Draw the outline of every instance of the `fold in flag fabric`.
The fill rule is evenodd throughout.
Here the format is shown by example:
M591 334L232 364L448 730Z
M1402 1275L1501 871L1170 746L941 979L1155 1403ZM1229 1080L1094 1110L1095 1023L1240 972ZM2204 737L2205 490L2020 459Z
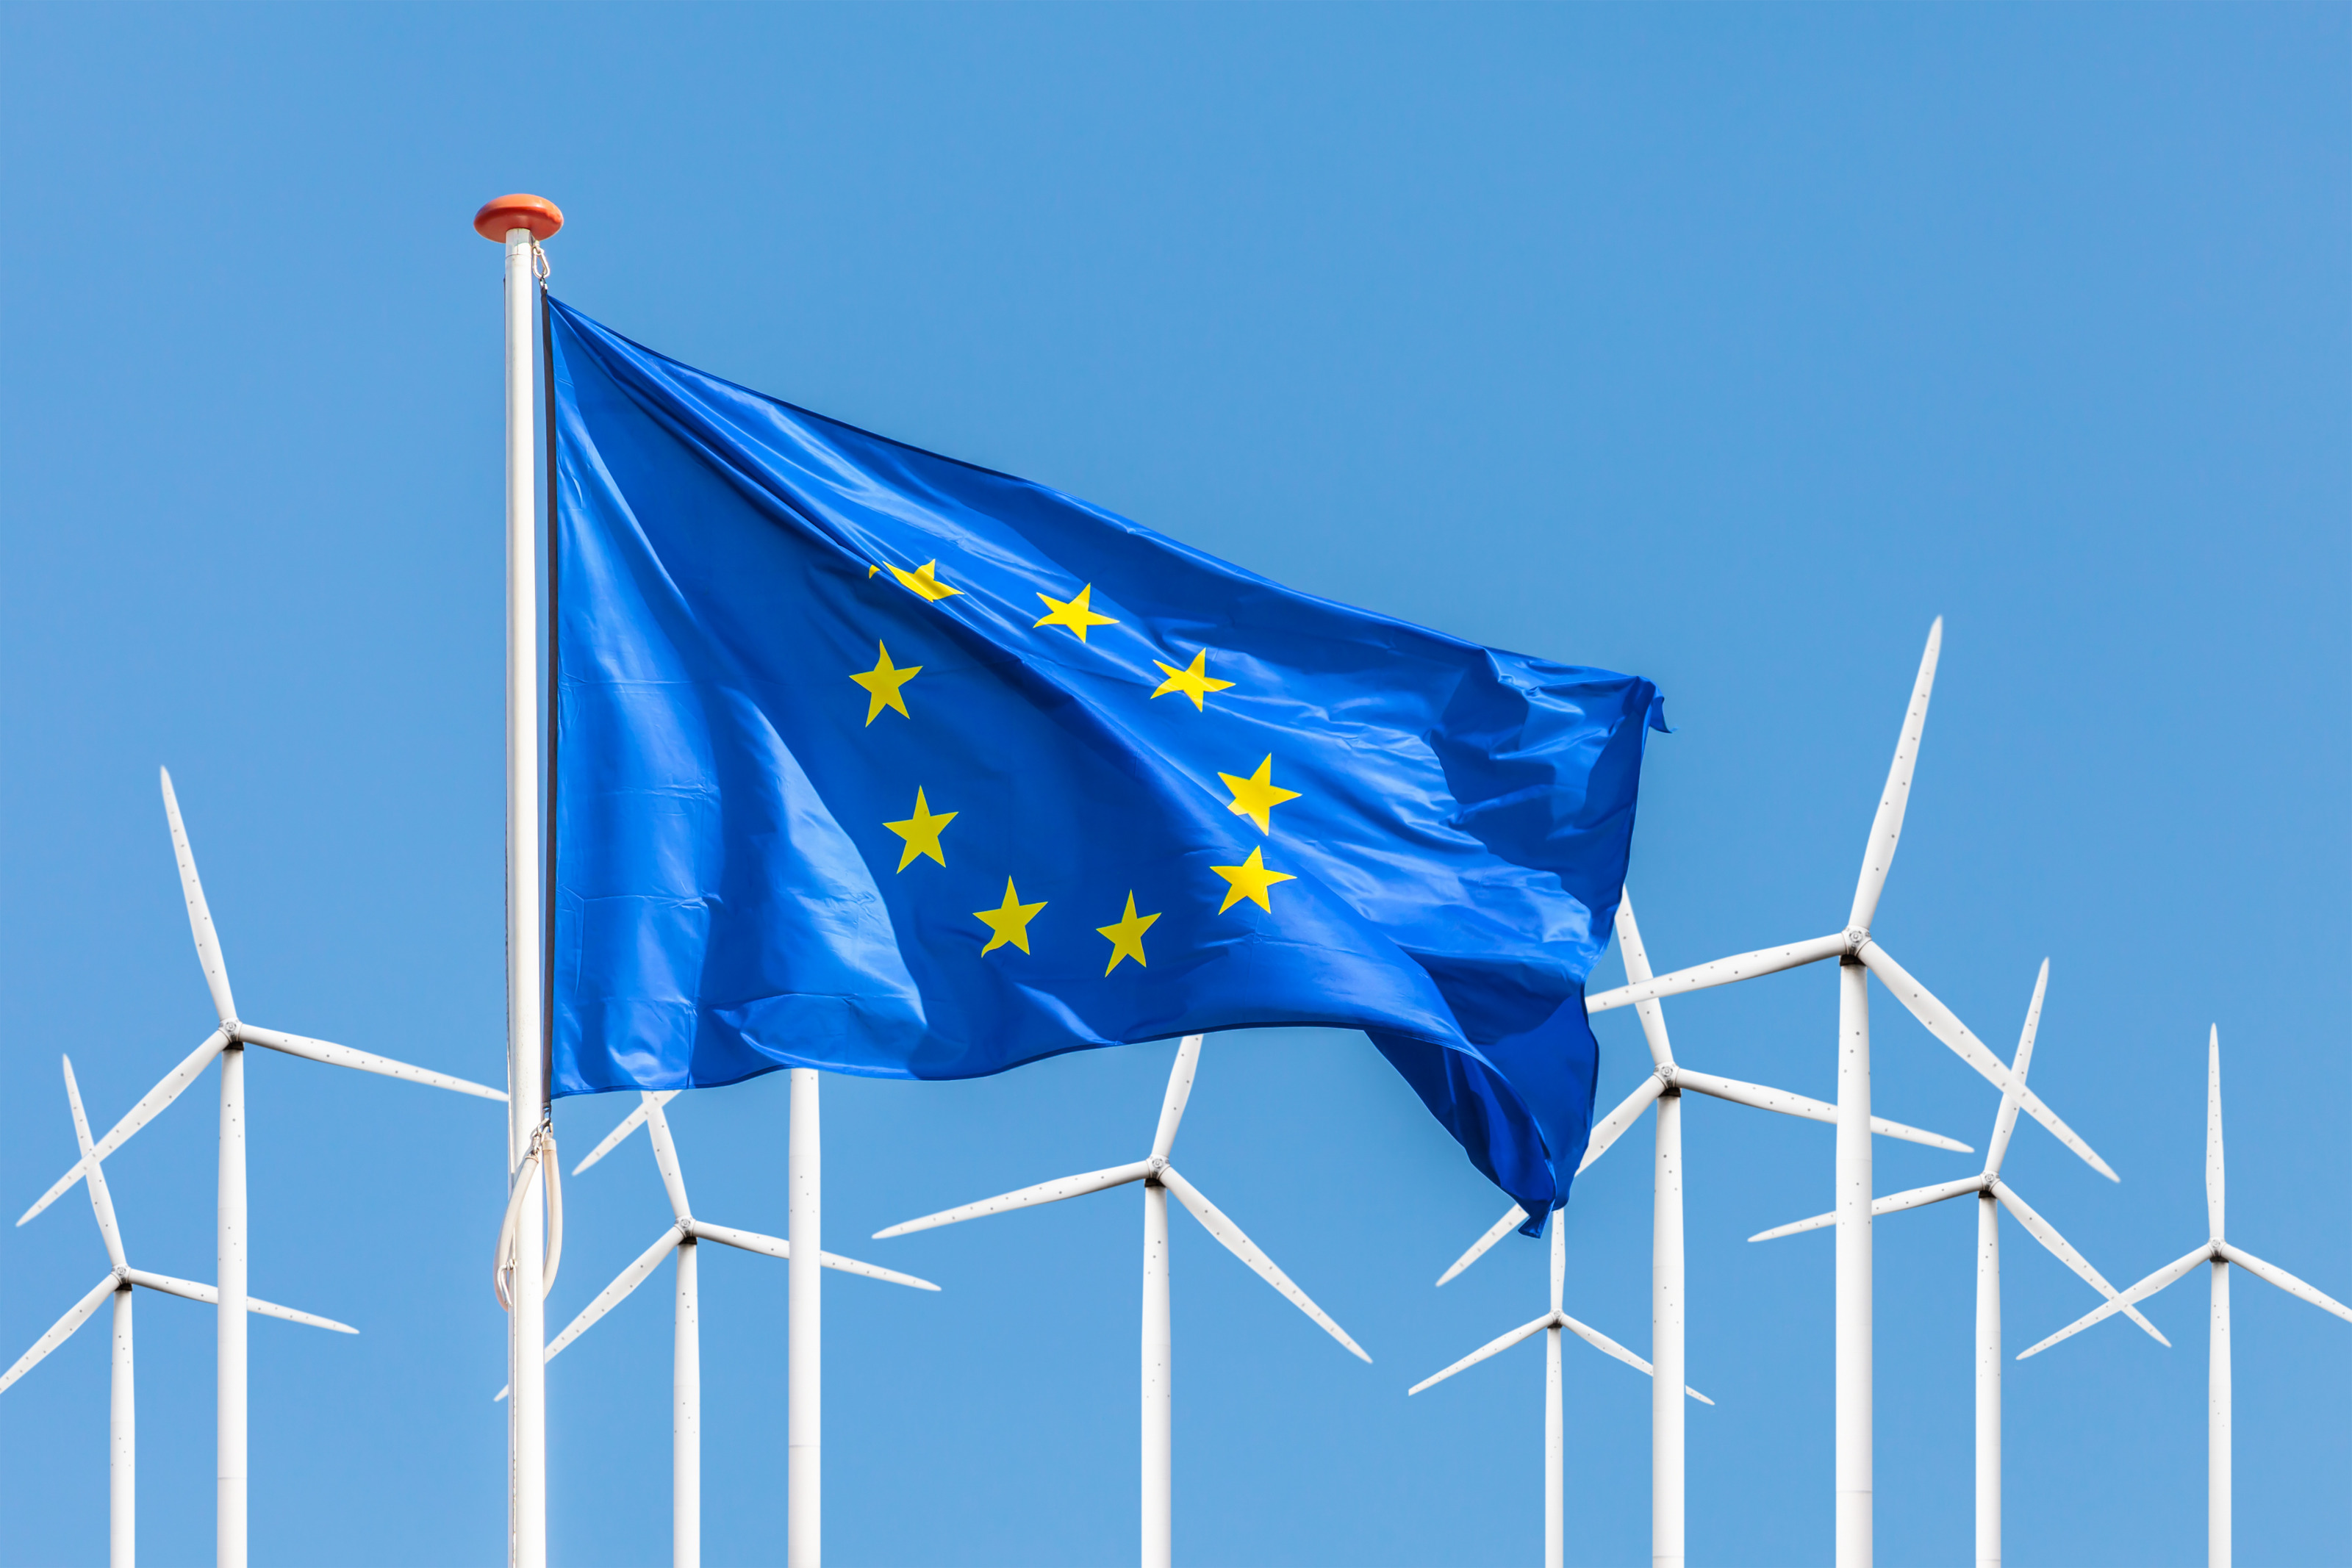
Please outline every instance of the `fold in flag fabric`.
M1362 1029L1486 1173L1540 1223L1565 1197L1589 1134L1598 1051L1583 1011L1583 982L1607 938L1626 867L1646 729L1665 726L1648 681L1505 653L1292 591L1055 490L876 436L688 368L549 301L555 476L552 1082L556 1094L716 1086L788 1066L912 1080L976 1077L1071 1051L1258 1026Z

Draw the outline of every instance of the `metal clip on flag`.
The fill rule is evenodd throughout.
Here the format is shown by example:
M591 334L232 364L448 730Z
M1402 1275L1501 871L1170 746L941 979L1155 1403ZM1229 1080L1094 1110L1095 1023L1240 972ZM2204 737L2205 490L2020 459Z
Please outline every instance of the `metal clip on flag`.
M1927 1030L1997 1088L2008 1092L2011 1073L1950 1009L1909 974L1877 940L1870 928L1897 849L1939 655L1942 624L1939 617L1931 626L1889 773L1870 831L1854 897L1843 930L1787 946L1749 952L1633 983L1587 998L1588 1012L1598 1012L1763 976L1826 959L1839 960L1839 1048L1835 1189L1842 1199L1836 1220L1835 1563L1838 1568L1869 1568L1873 1553L1872 1254L1871 1250L1872 1135L1868 977L1874 973ZM2029 1088L2017 1088L2020 1106L2100 1174L2118 1180L2105 1161Z
M110 1568L131 1568L135 1562L136 1445L132 1302L133 1288L144 1288L220 1308L220 1291L215 1287L136 1269L129 1264L100 1158L96 1153L69 1058L62 1058L64 1079L81 1163L78 1165L111 1268L110 1271L0 1377L0 1392L6 1389L72 1336L110 1295L113 1300L111 1378L110 1403ZM359 1332L348 1325L246 1295L242 1310L348 1334Z
M1684 1568L1686 1481L1685 1404L1673 1394L1686 1367L1681 1095L1685 1091L1814 1122L1835 1124L1837 1107L1791 1092L1694 1071L1676 1061L1659 1000L1648 998L1636 1008L1654 1071L1594 1127L1578 1175L1596 1164L1647 1109L1654 1109L1653 1277L1653 1363L1664 1370L1653 1384L1653 1568ZM1614 921L1628 981L1639 984L1653 976L1628 890L1621 899ZM1528 1217L1514 1206L1438 1279L1442 1288ZM1872 1134L1962 1153L1969 1146L1948 1137L1873 1115Z
M2230 1270L2232 1263L2296 1298L2352 1322L2352 1310L2290 1273L2230 1243L2226 1239L2225 1179L2217 1024L2210 1028L2206 1172L2209 1239L2191 1251L2110 1299L2099 1307L2020 1354L2019 1361L2031 1357L2121 1311L2155 1333L2134 1309L2205 1263L2210 1264L2209 1424L2209 1568L2230 1568L2232 1553L2232 1406Z
M244 1074L247 1046L491 1100L507 1099L499 1091L349 1047L253 1025L238 1019L218 940L168 771L161 771L161 789L194 939L218 1019L215 1030L143 1097L16 1221L21 1227L90 1173L183 1092L216 1057L220 1066L217 1280L218 1301L216 1556L219 1568L243 1568L247 1561L247 1276L248 1248Z

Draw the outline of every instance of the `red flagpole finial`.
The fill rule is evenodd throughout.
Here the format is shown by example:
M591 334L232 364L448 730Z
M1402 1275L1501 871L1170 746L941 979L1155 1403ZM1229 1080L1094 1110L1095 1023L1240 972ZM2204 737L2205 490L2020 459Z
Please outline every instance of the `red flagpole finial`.
M553 203L536 195L519 193L499 196L484 204L475 215L474 227L484 238L503 244L509 230L520 228L528 229L535 240L545 240L558 232L563 225L562 214Z

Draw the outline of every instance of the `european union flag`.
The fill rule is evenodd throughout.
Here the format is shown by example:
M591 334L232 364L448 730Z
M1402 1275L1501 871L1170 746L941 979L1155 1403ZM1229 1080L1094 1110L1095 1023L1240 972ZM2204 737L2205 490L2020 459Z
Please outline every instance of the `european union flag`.
M1583 1014L1583 982L1606 941L1626 866L1646 728L1665 727L1648 681L1505 653L1292 591L1050 488L887 440L694 371L550 302L556 479L552 1080L556 1094L721 1085L790 1065L916 1080L982 1076L1069 1051L1255 1026L1360 1028L1536 1228L1565 1196L1589 1133L1598 1051Z

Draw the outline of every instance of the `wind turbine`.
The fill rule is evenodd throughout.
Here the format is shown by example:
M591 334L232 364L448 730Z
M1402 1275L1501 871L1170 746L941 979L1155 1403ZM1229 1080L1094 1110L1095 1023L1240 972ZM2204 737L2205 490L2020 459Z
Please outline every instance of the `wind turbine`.
M94 1217L110 1263L110 1271L0 1377L0 1391L5 1390L75 1333L110 1295L113 1301L111 1375L110 1404L110 1568L133 1568L136 1552L136 1456L132 1295L134 1286L217 1306L218 1291L212 1287L130 1267L100 1161L92 1157L93 1145L69 1059L61 1058L67 1092ZM247 1296L244 1310L345 1333L358 1333L348 1325Z
M546 1347L543 1361L550 1362L644 1282L667 1256L675 1255L677 1268L674 1317L673 1568L700 1568L700 1397L697 1243L705 1239L785 1260L792 1255L788 1240L710 1223L692 1216L674 1141L661 1108L679 1092L641 1092L641 1103L572 1169L575 1177L604 1158L640 1125L645 1125L674 1215L674 1224L625 1269ZM934 1292L940 1287L927 1281L822 1251L821 1266Z
M2000 1176L2014 1128L2021 1092L2027 1080L2050 968L2045 958L2039 972L2005 1092L1997 1110L1984 1166L1979 1175L1876 1198L1871 1207L1874 1218L1970 1195L1977 1198L1976 1384L1976 1559L1979 1568L1998 1568L2001 1559L2001 1367L2000 1212L2005 1207L2036 1241L2111 1302L2118 1299L2113 1286ZM1749 1241L1764 1241L1831 1226L1838 1217L1832 1212L1760 1232ZM2134 1306L2120 1309L2159 1343L2170 1343Z
M2128 1310L2188 1275L2200 1262L2210 1262L2209 1432L2209 1568L2229 1568L2231 1559L2232 1528L2231 1427L2232 1409L2230 1291L2230 1268L2232 1263L2294 1296L2352 1322L2352 1310L2288 1272L2227 1242L2225 1232L2225 1187L2217 1024L2209 1034L2209 1092L2205 1178L2210 1236L2199 1247L2020 1354L2019 1361L2031 1357L2117 1312Z
M1839 1066L1835 1186L1839 1198L1836 1252L1835 1503L1837 1568L1869 1568L1873 1552L1873 1469L1870 1042L1867 980L1874 973L1927 1030L1996 1087L2007 1090L2010 1071L1951 1010L1908 973L1875 939L1871 927L1899 839L1940 649L1941 618L1932 624L1890 770L1871 829L1856 890L1843 930L1782 946L1746 953L1639 981L1587 998L1588 1012L1598 1012L1769 974L1825 959L1839 960ZM2037 1096L2021 1085L2019 1105L2104 1176L2118 1180L2105 1161Z
M1172 1068L1150 1155L1142 1161L1050 1181L887 1228L874 1234L879 1239L1089 1194L1132 1183L1142 1183L1144 1200L1143 1291L1141 1345L1141 1482L1140 1558L1143 1568L1171 1568L1172 1534L1172 1376L1167 1198L1171 1192L1213 1238L1356 1356L1369 1364L1371 1358L1226 1217L1170 1164L1170 1156L1193 1080L1203 1035L1183 1036Z
M1566 1262L1562 1218L1555 1214L1551 1221L1550 1264L1550 1309L1548 1313L1504 1334L1408 1390L1409 1397L1543 1331L1547 1344L1545 1568L1564 1568L1564 1417L1562 1403L1561 1330L1570 1331L1598 1350L1653 1378L1654 1385L1667 1389L1666 1397L1678 1406L1683 1394L1710 1406L1715 1402L1685 1385L1680 1389L1657 1378L1651 1364L1607 1336L1563 1312L1562 1306Z
M1590 1168L1654 1104L1657 1120L1654 1172L1653 1359L1666 1371L1653 1381L1653 1568L1683 1568L1685 1546L1685 1406L1672 1392L1686 1366L1680 1096L1685 1090L1808 1120L1835 1124L1837 1107L1801 1095L1689 1070L1675 1060L1658 1000L1639 1002L1636 1009L1654 1063L1654 1071L1593 1128L1578 1175ZM1652 975L1628 892L1622 896L1615 925L1628 980L1638 984ZM1442 1288L1528 1217L1516 1205L1437 1280ZM1957 1140L1873 1116L1872 1133L1962 1153L1972 1152Z
M220 1568L246 1568L247 1542L247 1219L243 1079L245 1047L257 1045L278 1052L501 1102L508 1097L499 1091L333 1043L259 1027L238 1019L221 952L169 775L162 769L162 791L194 942L219 1021L215 1030L147 1093L16 1221L21 1227L89 1173L169 1104L217 1057L220 1064L217 1268L218 1291L216 1561Z

